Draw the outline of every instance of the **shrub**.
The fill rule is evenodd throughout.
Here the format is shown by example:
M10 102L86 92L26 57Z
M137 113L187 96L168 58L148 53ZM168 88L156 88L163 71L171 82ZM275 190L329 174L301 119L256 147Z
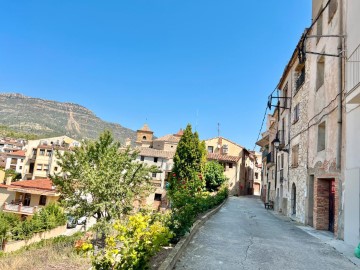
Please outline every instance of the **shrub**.
M164 223L164 219L157 215L153 215L138 213L123 221L117 221L114 225L114 235L107 237L105 249L93 257L93 265L96 269L100 269L104 270L109 269L133 269L131 270L147 269L147 265L150 259L162 246L167 244L171 238L172 234L169 229ZM90 247L88 243L83 244L86 245L86 249Z
M217 193L202 192L198 192L194 197L188 196L183 191L174 192L175 205L172 208L172 217L170 227L174 235L173 241L177 241L188 232L190 231L191 227L196 219L197 215L202 213L222 203L228 196L228 190L226 182L222 184Z
M18 240L22 240L31 238L35 232L36 233L46 231L57 227L66 224L66 218L61 207L54 203L48 205L43 208L30 219L21 221L18 215L7 213L0 212L0 237L7 239Z
M207 163L206 162L204 176L207 190L211 191L215 191L216 190L226 181L226 177L224 174L224 168L220 163L213 161L211 161Z

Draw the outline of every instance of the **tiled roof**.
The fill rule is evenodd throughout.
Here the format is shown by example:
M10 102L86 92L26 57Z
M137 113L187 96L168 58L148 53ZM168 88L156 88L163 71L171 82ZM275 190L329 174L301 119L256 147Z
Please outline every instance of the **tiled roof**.
M167 134L169 135L166 135L162 137L158 138L155 140L153 141L158 141L173 142L177 142L175 143L179 142L180 138L175 136L171 134Z
M140 152L139 155L143 156L152 157L158 157L170 159L174 157L175 152L159 150L151 148L150 148L143 147L139 148Z
M226 138L219 136L221 137L215 137L208 139L204 140L207 141L209 141L214 139L218 139L221 138L221 139L229 141L229 142L242 148L246 148L242 146Z
M9 186L8 185L0 184L0 188L8 188Z
M235 163L239 161L240 159L240 157L234 156L225 155L213 153L208 153L207 155L207 159L212 160L224 161L231 162L235 162Z
M15 151L11 153L8 154L8 156L20 156L25 157L25 151L21 150L17 151Z
M51 190L51 191L55 190L51 187L53 187L53 184L51 180L49 179L35 179L33 180L27 180L15 182L11 183L11 186L7 186L10 188L14 186L15 187L27 188L32 189Z

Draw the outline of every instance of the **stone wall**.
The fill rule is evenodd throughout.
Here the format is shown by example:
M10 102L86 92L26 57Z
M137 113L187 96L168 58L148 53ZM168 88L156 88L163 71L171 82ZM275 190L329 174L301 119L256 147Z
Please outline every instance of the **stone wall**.
M23 247L40 241L46 239L48 239L62 235L66 230L66 225L62 226L60 226L49 231L38 233L33 236L33 237L27 240L16 241L6 242L3 248L4 253L5 252L10 252L15 251Z

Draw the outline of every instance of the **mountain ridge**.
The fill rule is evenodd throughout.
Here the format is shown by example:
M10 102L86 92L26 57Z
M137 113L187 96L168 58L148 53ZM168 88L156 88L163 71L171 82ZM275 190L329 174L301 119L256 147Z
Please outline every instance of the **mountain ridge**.
M76 139L96 139L103 130L107 129L113 132L114 137L122 143L124 143L126 138L130 138L134 142L136 134L135 131L116 123L104 121L87 108L76 103L68 102L62 102L40 98L31 97L18 93L0 93L0 125L6 126L16 131L28 133L46 137L53 136L67 135Z

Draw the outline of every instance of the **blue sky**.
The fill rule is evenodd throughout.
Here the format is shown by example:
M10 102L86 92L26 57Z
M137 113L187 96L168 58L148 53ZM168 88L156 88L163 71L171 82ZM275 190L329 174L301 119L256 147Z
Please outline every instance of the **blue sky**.
M311 1L300 0L252 1L226 0L121 0L93 1L87 0L29 1L0 1L0 92L15 92L34 97L77 103L88 108L101 118L135 130L147 122L157 136L174 133L190 122L203 139L217 136L217 123L220 123L220 135L252 149L256 140L266 105L267 97L277 84L284 69L304 28L310 25Z

